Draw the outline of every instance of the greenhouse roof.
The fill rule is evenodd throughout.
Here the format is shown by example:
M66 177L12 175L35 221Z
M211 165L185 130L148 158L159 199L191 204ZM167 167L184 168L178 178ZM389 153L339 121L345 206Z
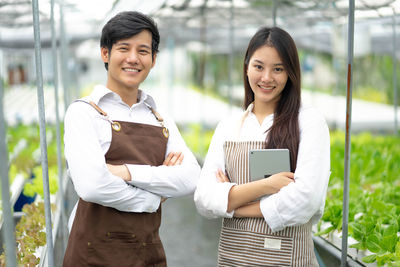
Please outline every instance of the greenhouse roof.
M59 3L62 2L69 42L79 42L91 38L99 38L100 30L103 25L110 17L123 10L137 10L151 15L157 20L165 47L168 36L177 45L187 44L191 49L200 49L206 44L207 49L220 53L228 53L231 42L234 48L242 51L250 36L261 26L275 24L288 30L294 37L299 47L307 48L332 53L344 51L347 28L348 0L302 0L298 1L284 0L156 0L149 1L131 0L118 0L114 1L102 0L88 0L84 1L72 0L56 1L55 18L58 22L60 17ZM355 14L356 23L355 32L355 53L391 53L392 49L393 23L395 17L398 25L400 16L393 14L400 14L400 0L360 0L355 3L356 7ZM33 47L33 36L31 6L31 0L0 0L0 47L7 48L28 48ZM43 46L50 44L50 0L39 0ZM339 36L339 42L343 40L342 44L338 46L334 42L332 36Z

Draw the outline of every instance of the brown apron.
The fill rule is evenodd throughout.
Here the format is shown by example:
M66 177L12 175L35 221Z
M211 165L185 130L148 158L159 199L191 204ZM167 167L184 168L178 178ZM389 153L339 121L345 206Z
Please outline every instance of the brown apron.
M158 232L161 221L161 206L155 213L146 213L124 212L111 208L79 199L78 205L64 258L63 267L92 266L138 267L147 266L166 266L166 260L164 250ZM112 138L110 147L105 156L107 164L141 164L155 166L161 166L165 157L168 135L165 128L151 125L136 123L109 120L112 124ZM97 111L108 118L107 114L96 106ZM153 112L159 121L158 114ZM120 127L114 127L114 123Z
M311 222L297 226L287 227L280 231L273 233L268 225L263 218L224 218L220 238L218 253L218 266L277 266L314 267L318 266L314 252L311 228ZM241 185L250 181L249 174L249 170L248 157L250 149L260 149L264 148L265 141L226 141L224 145L225 159L225 166L226 172L231 181Z

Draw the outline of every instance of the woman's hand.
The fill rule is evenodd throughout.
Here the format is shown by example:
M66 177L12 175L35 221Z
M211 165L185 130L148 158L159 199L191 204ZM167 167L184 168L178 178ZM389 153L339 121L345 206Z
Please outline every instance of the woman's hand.
M217 182L222 183L226 182L230 182L230 180L229 179L221 169L218 169L216 173Z
M107 164L106 163L107 167L112 174L121 178L125 181L131 181L131 176L129 171L126 165L117 165Z
M263 217L262 213L260 209L260 201L255 201L257 202L252 202L244 205L234 210L234 214L233 216L238 218L247 217Z
M173 166L180 165L182 163L184 156L182 152L170 152L167 156L163 163L163 165L168 166Z
M269 176L271 177L265 178L265 182L269 183L268 184L269 189L270 187L271 193L269 194L277 193L283 187L288 185L289 183L294 182L294 173L290 172L282 172Z

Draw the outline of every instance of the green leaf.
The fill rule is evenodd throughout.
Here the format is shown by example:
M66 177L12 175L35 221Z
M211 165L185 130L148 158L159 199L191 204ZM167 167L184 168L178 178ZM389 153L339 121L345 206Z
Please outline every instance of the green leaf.
M350 224L352 230L352 234L355 239L358 240L362 240L364 236L365 238L365 233L364 233L362 224L355 222L354 222Z
M351 248L355 248L361 250L365 250L366 249L362 243L358 243L348 246Z
M378 254L376 258L376 259L378 266L382 266L389 262L396 260L394 259L394 255L393 253L389 253L387 252L383 254Z
M367 235L371 234L374 230L376 226L376 221L374 219L370 218L368 218L365 224L366 232Z
M394 224L390 225L384 230L383 236L390 236L394 234L397 234L398 230L398 229L397 225L392 225Z
M385 250L389 252L395 253L395 248L397 241L397 233L394 234L385 236L384 235L380 243L380 246Z
M373 254L362 258L362 261L366 263L372 263L376 261L376 254Z
M374 253L378 253L381 249L381 247L379 245L380 241L376 233L373 234L367 237L366 243L367 249Z
M396 245L395 252L395 256L399 261L400 259L400 243L399 241Z
M322 231L320 231L314 234L315 236L319 236L327 234L334 230L336 228L333 226L331 226Z

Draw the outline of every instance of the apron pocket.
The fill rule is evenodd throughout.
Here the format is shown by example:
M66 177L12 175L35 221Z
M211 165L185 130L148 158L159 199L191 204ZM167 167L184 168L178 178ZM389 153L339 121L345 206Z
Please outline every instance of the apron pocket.
M137 243L140 241L138 241L136 236L134 233L120 232L109 232L105 235L107 235L108 242L127 243Z
M270 235L245 231L241 231L237 229L222 228L219 247L219 266L231 265L233 264L237 266L292 266L293 250L293 237Z

